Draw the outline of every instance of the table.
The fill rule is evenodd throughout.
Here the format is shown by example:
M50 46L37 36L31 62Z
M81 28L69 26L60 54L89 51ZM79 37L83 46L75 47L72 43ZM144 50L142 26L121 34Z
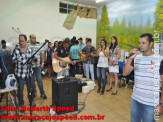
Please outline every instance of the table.
M5 94L5 92L7 96L6 97L6 105L9 106L8 103L9 99L8 101L8 94L9 94L11 99L14 106L15 108L16 106L16 90L19 88L16 87L12 87L14 88L8 89L4 88L6 89L0 89L0 94ZM10 94L12 93L10 92L15 91L15 95ZM7 114L8 116L8 112L7 110ZM16 110L16 114L17 116L17 112ZM1 100L0 99L0 101L1 101Z

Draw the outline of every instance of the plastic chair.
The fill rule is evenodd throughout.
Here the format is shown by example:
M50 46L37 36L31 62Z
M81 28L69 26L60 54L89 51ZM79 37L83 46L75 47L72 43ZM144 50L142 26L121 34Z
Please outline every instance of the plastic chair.
M128 87L129 83L129 79L130 80L134 81L134 70L127 76L126 77L126 84ZM131 83L134 84L134 82ZM126 88L127 88L127 87L126 87Z

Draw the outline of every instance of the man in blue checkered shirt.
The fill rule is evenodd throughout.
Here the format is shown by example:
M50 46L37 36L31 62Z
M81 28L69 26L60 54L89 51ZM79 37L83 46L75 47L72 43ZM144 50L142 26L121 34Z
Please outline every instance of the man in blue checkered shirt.
M20 35L19 36L19 47L15 48L12 54L13 58L12 56L13 63L15 64L15 73L18 83L18 93L19 107L23 106L24 105L23 94L24 84L26 83L27 86L28 98L30 101L30 94L29 96L30 90L30 83L29 81L33 82L32 81L28 75L28 72L29 70L31 74L32 69L28 69L27 64L23 66L23 65L28 59L29 58L31 57L33 53L31 48L27 47L27 39L26 35L22 34ZM34 100L33 98L33 94L32 96L32 105L35 106ZM31 92L33 92L32 90Z

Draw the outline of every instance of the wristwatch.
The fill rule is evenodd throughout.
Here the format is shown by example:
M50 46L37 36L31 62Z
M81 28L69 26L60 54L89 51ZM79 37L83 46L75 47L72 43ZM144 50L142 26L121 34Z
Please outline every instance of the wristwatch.
M160 104L163 108L163 103L159 103L159 106Z

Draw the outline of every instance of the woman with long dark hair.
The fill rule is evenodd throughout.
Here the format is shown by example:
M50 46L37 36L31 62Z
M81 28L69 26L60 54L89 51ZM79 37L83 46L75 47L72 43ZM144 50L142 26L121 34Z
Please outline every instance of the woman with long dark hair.
M119 47L118 44L117 38L116 36L112 36L111 41L111 43L109 49L109 66L110 82L109 89L106 91L109 92L112 88L112 79L114 75L115 81L115 88L113 93L112 94L112 95L116 95L118 91L118 78L117 73L119 73L119 69L118 62L121 56L121 52Z
M108 67L108 62L109 48L107 47L107 43L105 39L102 39L101 41L101 45L96 54L96 56L99 56L97 67L97 75L98 85L98 89L97 93L99 93L101 90L101 95L103 95L105 90L106 82L106 70ZM101 89L101 80L103 84L102 91Z
M54 45L53 47L54 51L58 48L59 44L59 43L60 42L56 41L55 40Z
M56 41L55 40L54 45L52 48L52 52L51 54L52 60L54 58L54 54L59 45L59 43L60 42Z
M46 51L47 55L47 59L48 73L48 77L51 78L51 73L52 61L51 52L52 54L51 42L48 42L48 47Z

